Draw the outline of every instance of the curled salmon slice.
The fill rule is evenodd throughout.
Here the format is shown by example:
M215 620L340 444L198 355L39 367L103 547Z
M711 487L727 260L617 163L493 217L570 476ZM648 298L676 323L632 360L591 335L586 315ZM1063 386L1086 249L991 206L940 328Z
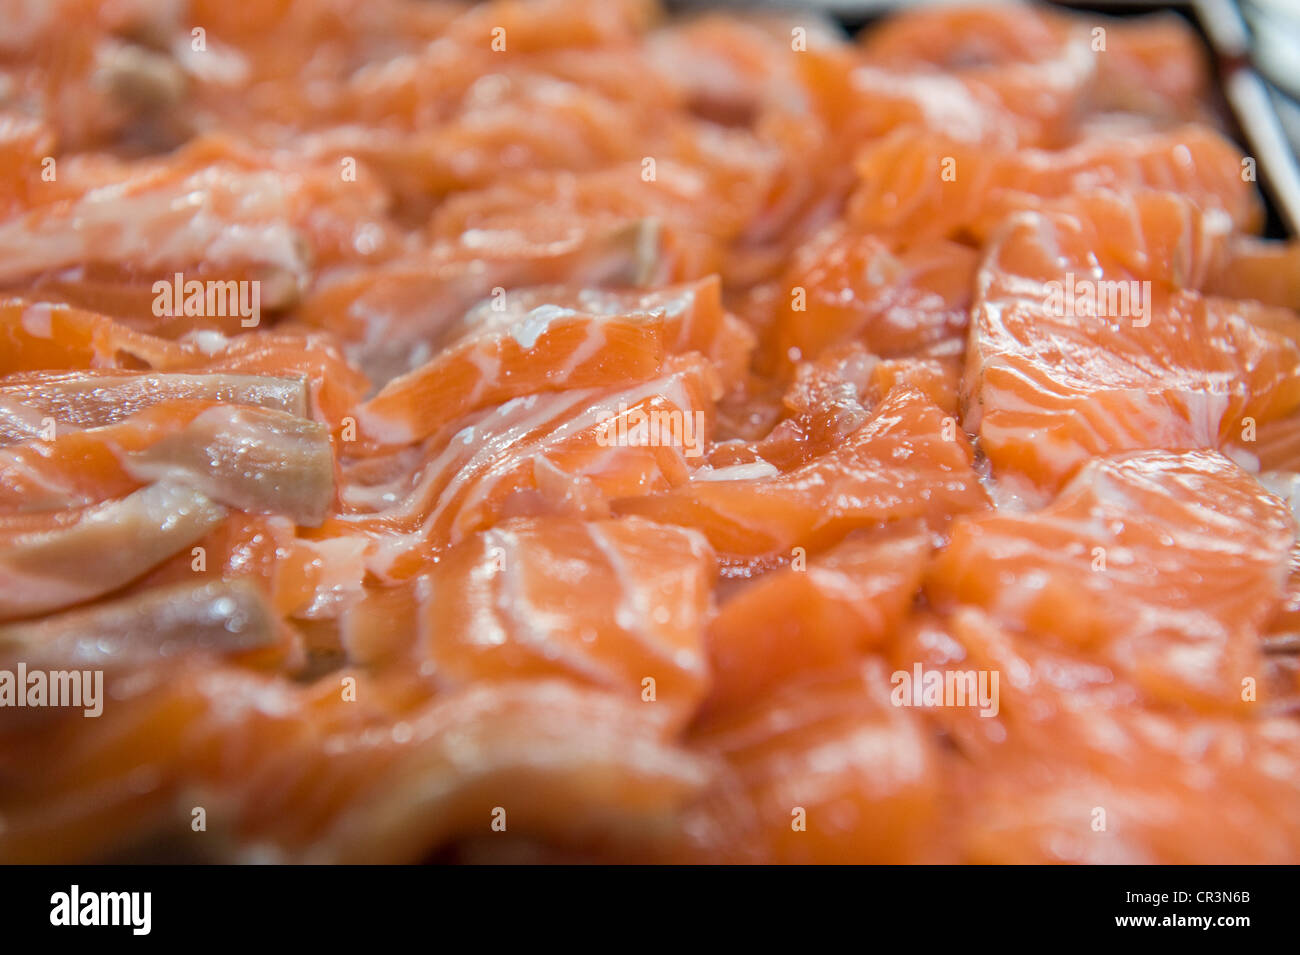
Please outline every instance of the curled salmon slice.
M1288 508L1237 466L1216 452L1147 452L1088 463L1045 509L1027 514L1002 513L960 519L953 525L951 542L936 558L927 577L927 594L940 607L979 606L1005 625L1083 651L1125 676L1155 700L1228 710L1242 707L1242 681L1260 670L1258 631L1279 607L1296 527Z
M150 665L160 660L198 653L234 657L269 648L277 639L278 623L272 609L257 589L245 582L186 583L153 589L139 594L25 622L0 627L0 648L34 666L39 662L74 667L129 667Z
M940 527L951 515L987 507L987 498L972 467L972 454L964 433L939 408L914 389L904 389L887 397L861 427L846 437L841 446L784 474L768 464L768 476L751 476L753 472L702 474L688 485L655 495L615 501L615 511L697 529L705 534L731 572L741 574L789 560L796 546L811 551L832 545L851 530L921 517Z
M439 684L461 686L494 679L559 675L626 694L629 699L676 712L681 723L688 719L707 687L708 667L704 649L704 627L709 608L714 559L706 542L695 531L655 525L637 518L585 522L557 517L508 521L450 550L432 571L420 621L420 641Z
M119 499L76 511L56 512L54 516L35 515L39 520L8 517L0 526L0 619L10 619L48 612L97 597L122 586L176 552L194 544L226 515L225 509L200 492L184 485L158 482ZM86 562L86 553L116 554L114 561Z

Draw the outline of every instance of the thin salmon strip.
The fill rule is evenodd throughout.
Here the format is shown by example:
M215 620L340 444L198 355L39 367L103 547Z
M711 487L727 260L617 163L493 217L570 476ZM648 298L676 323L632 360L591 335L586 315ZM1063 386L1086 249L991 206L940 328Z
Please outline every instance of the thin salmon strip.
M300 417L309 415L306 381L299 379L241 375L125 374L98 370L69 373L31 373L0 378L0 408L5 419L21 421L27 427L5 429L0 425L0 439L24 440L40 433L39 423L49 417L57 429L102 427L120 421L139 410L167 400L200 400L230 402L273 409Z
M651 493L682 484L703 459L710 433L709 407L718 386L710 365L696 353L667 359L662 375L629 387L578 389L521 397L453 423L412 457L364 458L349 467L340 493L344 513L322 525L320 535L361 535L373 541L367 565L376 576L394 583L420 572L447 547L508 517L529 514L561 514L594 518L609 516L610 499Z
M61 430L54 421L52 439L36 437L0 448L0 513L50 511L93 504L130 493L148 482L131 474L126 464L131 456L170 435L180 434L205 412L222 406L201 400L174 400L148 407L122 421L84 430ZM43 432L51 419L29 422Z
M150 665L161 656L175 656L182 653L216 653L235 657L268 648L276 641L277 625L272 610L255 589L245 584L220 582L153 589L141 594L62 613L31 622L0 626L0 651L20 657L32 665L42 662L64 667L125 667Z

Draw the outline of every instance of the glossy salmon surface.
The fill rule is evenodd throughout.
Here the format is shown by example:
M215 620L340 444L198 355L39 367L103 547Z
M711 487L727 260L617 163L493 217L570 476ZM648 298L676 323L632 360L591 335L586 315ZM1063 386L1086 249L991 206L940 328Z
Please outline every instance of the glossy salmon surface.
M1265 207L1250 158L1218 110L1201 40L1174 14L1117 19L1027 4L904 9L851 36L819 14L726 10L671 14L651 0L316 0L0 3L0 862L1193 863L1300 862L1300 244L1261 236Z

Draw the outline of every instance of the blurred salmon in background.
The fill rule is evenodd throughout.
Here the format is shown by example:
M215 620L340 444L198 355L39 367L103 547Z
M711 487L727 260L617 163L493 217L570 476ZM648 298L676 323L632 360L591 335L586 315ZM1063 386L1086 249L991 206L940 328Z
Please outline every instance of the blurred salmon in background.
M1300 862L1300 324L1296 244L1260 237L1265 210L1246 155L1219 119L1201 40L1173 13L1121 19L1030 4L920 8L888 17L854 38L815 12L735 9L673 16L647 0L264 0L237 4L192 0L0 0L0 862Z

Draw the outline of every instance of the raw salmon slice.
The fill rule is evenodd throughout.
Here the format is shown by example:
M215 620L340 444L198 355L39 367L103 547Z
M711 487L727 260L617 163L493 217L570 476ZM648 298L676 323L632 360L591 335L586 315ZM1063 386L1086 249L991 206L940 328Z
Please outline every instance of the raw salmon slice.
M152 589L144 593L22 623L0 627L0 653L25 660L31 667L126 667L151 665L161 657L213 653L233 657L250 655L274 645L279 625L272 609L255 588L241 582L219 583L187 583Z
M953 526L951 543L937 556L927 575L927 593L938 606L975 605L1011 628L1085 652L1141 688L1152 700L1207 709L1235 709L1243 707L1243 680L1257 680L1261 666L1259 632L1279 606L1296 528L1288 508L1233 463L1215 452L1148 452L1088 463L1044 510L1024 514L1003 513L960 519Z
M555 514L593 518L610 516L610 499L646 494L683 484L702 459L709 440L711 402L718 386L710 364L695 352L667 359L662 375L628 387L574 389L524 396L452 423L414 452L349 462L340 497L345 513L325 523L318 535L361 535L373 541L367 565L379 578L392 582L420 572L447 547L512 515Z
M75 372L28 373L0 378L0 441L24 440L41 434L45 419L53 421L55 431L106 426L128 417L140 410L168 400L201 400L242 404L278 410L301 418L309 415L306 380L243 375L202 375L125 373L103 370Z
M972 467L972 453L964 433L940 409L915 390L903 389L889 396L862 426L848 436L840 447L784 474L730 479L726 472L698 476L687 486L656 495L615 501L616 511L697 529L705 534L731 572L739 574L791 560L795 546L811 552L832 545L851 530L919 517L939 528L954 514L987 507L987 498Z
M183 483L224 504L253 511L283 513L304 525L320 525L334 500L334 460L326 426L274 409L177 398L116 423L27 441L0 450L0 510L48 510L64 506L95 503L159 480Z
M1209 128L1196 126L1135 136L1094 136L1060 150L1021 149L1001 150L980 144L963 143L936 131L904 128L866 147L858 160L859 185L851 200L849 217L858 228L916 241L930 237L987 240L1007 215L1021 209L1037 209L1042 201L1100 188L1123 192L1147 189L1176 191L1205 211L1228 216L1236 227L1249 231L1259 225L1259 201L1252 183L1243 179L1243 156L1236 146Z
M1000 475L1021 475L1040 488L1055 489L1088 457L1127 450L1212 448L1238 437L1251 421L1259 425L1290 413L1300 402L1300 319L1289 311L1207 297L1188 290L1202 282L1214 257L1215 236L1197 210L1171 194L1151 193L1128 198L1098 192L1072 200L1058 212L1028 213L1011 221L982 268L972 322L966 374L967 427L979 433L982 448Z
M917 628L897 650L894 663L908 669L919 663L927 670L998 673L998 713L985 718L976 707L932 706L914 710L946 730L961 756L948 763L956 827L952 842L964 862L980 864L1041 864L1045 863L1142 864L1169 860L1191 865L1291 858L1296 850L1289 822L1278 825L1296 812L1293 796L1300 742L1294 720L1245 710L1238 719L1141 705L1142 692L1109 667L1072 648L1049 648L1037 639L1011 634L981 613L967 607L946 621L929 621Z
M889 703L890 679L878 658L832 670L812 673L769 695L756 697L751 705L734 714L712 719L693 730L692 742L706 752L720 755L739 777L757 823L757 861L787 864L828 864L850 859L901 860L942 859L941 811L942 771L936 743L925 733L918 717ZM752 844L739 840L721 848L709 861L753 857Z
M939 77L954 84L1025 144L1058 141L1068 135L1073 118L1081 111L1102 59L1090 45L1090 32L1081 21L1071 20L1049 11L1025 7L972 6L967 8L922 10L889 20L864 35L862 46L867 62L874 67ZM927 99L932 102L954 94L932 88Z
M856 341L878 356L889 358L905 357L928 347L959 342L966 327L979 255L968 247L942 240L894 244L876 234L839 227L828 230L801 249L782 281L783 302L770 333L771 351L767 357L770 367L820 356L827 348Z
M552 286L513 289L499 298L494 297L478 304L466 314L462 324L466 328L511 327L537 308L551 306L604 317L661 316L664 324L665 348L674 355L696 350L713 362L725 387L744 381L755 336L749 327L724 309L721 299L721 283L716 275L692 282L679 284L652 291Z
M707 688L708 666L703 644L713 571L713 554L701 536L690 530L655 525L637 518L586 522L569 519L543 518L509 521L452 549L431 573L422 602L420 642L440 686L464 686L496 679L560 675L620 692L632 700L674 711L682 723L688 720Z
M525 395L568 388L597 387L648 379L660 370L664 354L662 319L649 316L600 318L557 307L541 306L501 331L491 328L473 332L426 365L395 380L357 410L361 436L384 446L415 442L434 434L440 427L471 411Z
M825 552L792 566L768 572L725 601L709 626L707 639L714 680L705 708L711 715L745 706L779 684L819 668L834 668L886 643L902 623L920 589L922 576L931 552L930 536L918 528L901 527L891 532L855 533Z

